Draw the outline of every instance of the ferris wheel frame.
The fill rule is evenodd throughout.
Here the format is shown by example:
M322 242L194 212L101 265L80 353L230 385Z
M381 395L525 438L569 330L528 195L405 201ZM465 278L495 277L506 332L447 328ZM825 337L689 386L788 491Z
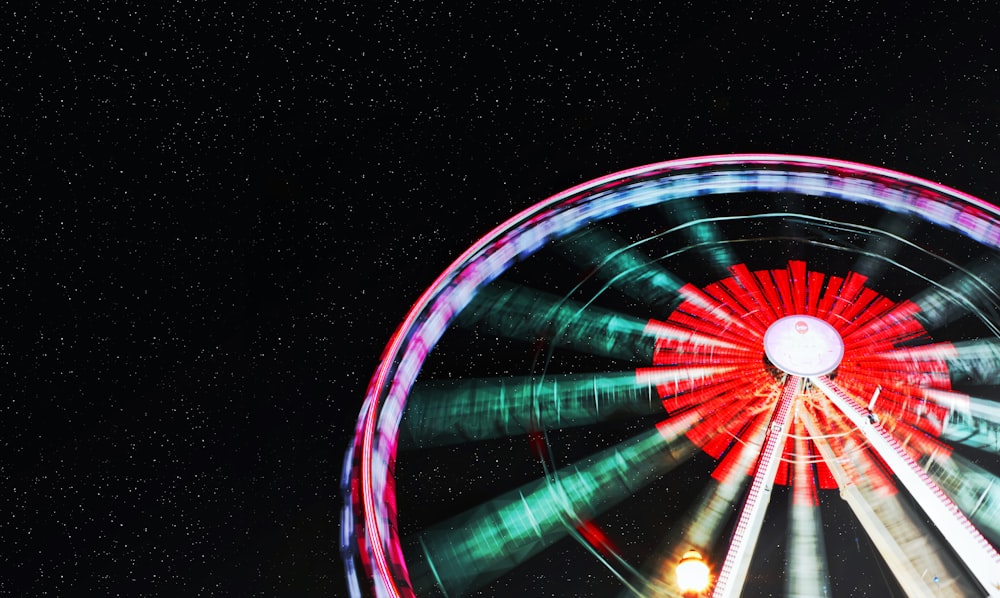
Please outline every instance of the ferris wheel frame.
M746 192L793 193L870 204L888 211L909 214L965 236L989 248L1000 249L1000 209L976 197L924 179L883 168L845 161L805 156L770 154L736 154L699 157L656 163L604 176L563 191L517 214L489 232L456 259L416 301L388 343L368 387L357 425L355 438L345 460L343 481L347 500L342 517L342 544L352 593L360 595L362 584L377 596L412 596L403 552L396 534L396 500L393 473L399 427L409 393L424 361L451 322L480 289L549 242L575 232L586 225L623 212L687 197Z

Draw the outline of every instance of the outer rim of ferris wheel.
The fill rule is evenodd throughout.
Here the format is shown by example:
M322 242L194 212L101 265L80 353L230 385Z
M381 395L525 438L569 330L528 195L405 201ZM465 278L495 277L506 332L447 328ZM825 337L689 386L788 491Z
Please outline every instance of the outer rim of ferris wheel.
M744 191L785 191L834 197L850 201L874 204L886 210L907 213L960 233L993 249L1000 247L1000 230L996 206L948 187L885 169L836 160L767 154L740 154L692 158L653 164L602 177L560 193L524 211L493 230L460 256L420 297L388 345L372 382L358 424L356 442L344 467L358 483L346 509L354 513L365 541L359 555L371 572L370 583L379 595L411 595L399 540L387 531L395 528L395 503L388 465L394 459L396 436L410 387L421 364L453 318L477 291L506 270L514 261L528 257L541 246L587 224L624 211L681 196ZM843 339L835 331L810 344L813 352L800 359L789 358L786 348L789 336L775 321L764 341L764 351L775 365L791 375L817 376L833 372L843 356ZM796 322L826 331L827 323L799 318ZM704 169L722 175L699 180L697 172Z

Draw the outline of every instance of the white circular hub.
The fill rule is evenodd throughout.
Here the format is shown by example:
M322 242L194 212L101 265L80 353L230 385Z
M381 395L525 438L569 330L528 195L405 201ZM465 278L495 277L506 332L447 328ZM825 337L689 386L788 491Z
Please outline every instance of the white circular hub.
M767 330L764 337L764 345L765 353L771 363L786 373L801 376L817 376L830 373L840 364L844 351L844 344L840 335L834 327L819 318L803 315L795 315L781 318L773 323Z

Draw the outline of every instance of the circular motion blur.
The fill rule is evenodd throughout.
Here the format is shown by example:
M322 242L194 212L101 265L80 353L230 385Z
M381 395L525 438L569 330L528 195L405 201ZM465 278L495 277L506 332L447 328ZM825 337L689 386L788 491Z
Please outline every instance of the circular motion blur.
M1000 208L951 188L887 169L822 158L748 153L694 158L642 166L576 186L510 218L463 253L419 298L388 344L370 385L344 465L341 549L352 596L808 596L893 595L1000 596L1000 267ZM688 584L690 570L703 579Z

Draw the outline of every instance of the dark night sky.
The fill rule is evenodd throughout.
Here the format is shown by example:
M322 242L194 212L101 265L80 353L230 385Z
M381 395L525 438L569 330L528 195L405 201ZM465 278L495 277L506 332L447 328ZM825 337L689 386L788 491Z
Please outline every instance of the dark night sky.
M345 588L337 550L338 482L343 451L381 348L418 294L463 249L510 214L573 184L625 167L691 155L754 151L812 154L881 165L928 178L992 200L1000 189L995 161L1000 145L1000 74L993 3L939 3L928 9L867 2L827 2L756 9L753 2L676 2L579 8L577 3L499 3L468 8L459 3L288 2L271 4L55 2L43 7L5 9L0 104L3 168L0 228L3 386L0 524L6 563L0 593L23 595L342 595Z

